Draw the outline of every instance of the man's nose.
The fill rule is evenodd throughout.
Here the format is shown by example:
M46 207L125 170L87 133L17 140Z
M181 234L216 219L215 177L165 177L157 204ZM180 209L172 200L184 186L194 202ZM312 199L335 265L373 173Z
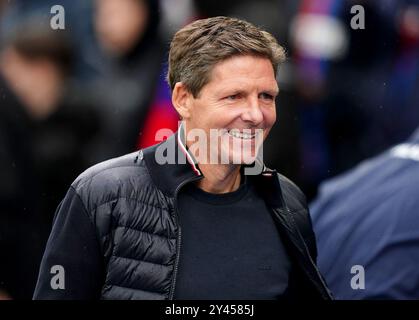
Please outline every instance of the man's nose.
M252 98L247 101L247 105L245 109L242 113L241 117L243 121L248 122L255 126L261 123L262 122L264 117L260 106L257 98Z

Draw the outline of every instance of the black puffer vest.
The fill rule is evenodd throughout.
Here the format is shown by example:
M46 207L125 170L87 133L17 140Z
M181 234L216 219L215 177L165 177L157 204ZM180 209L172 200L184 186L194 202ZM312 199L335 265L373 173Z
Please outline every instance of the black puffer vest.
M172 299L175 289L179 258L182 244L182 235L177 216L177 197L183 186L203 177L197 166L191 161L178 161L174 164L159 164L155 154L165 149L175 151L176 159L191 159L177 133L163 143L122 157L104 162L89 169L76 179L73 186L83 202L95 226L106 267L106 276L101 295L101 299ZM324 282L315 264L317 254L315 240L304 195L291 181L273 171L265 168L262 173L251 177L257 185L257 189L272 209L273 216L292 258L300 271L297 290L311 298L330 299L331 295Z

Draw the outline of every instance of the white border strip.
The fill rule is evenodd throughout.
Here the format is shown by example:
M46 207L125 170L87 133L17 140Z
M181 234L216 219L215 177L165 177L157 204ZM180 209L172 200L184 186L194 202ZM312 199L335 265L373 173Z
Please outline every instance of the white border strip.
M191 155L190 155L188 151L184 145L180 136L182 135L180 134L185 134L186 136L186 133L183 128L183 122L181 122L178 132L178 142L181 147L182 150L186 156L194 171L198 175L202 175L202 174L198 168L196 166Z

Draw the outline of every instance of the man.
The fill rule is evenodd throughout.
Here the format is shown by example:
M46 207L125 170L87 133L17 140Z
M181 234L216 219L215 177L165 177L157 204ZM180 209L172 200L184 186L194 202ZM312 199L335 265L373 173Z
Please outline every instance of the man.
M419 201L418 191L419 179L419 128L409 141L402 143L374 158L365 161L352 170L323 184L318 197L311 207L314 228L318 242L319 252L319 267L326 279L336 299L419 299L419 269L417 263L419 259L419 217L418 213Z
M158 0L94 0L93 5L93 13L94 39L88 42L84 55L87 66L91 71L86 73L86 78L79 83L79 94L84 97L97 108L100 113L103 124L104 143L96 147L102 159L114 157L135 150L139 139L147 136L150 128L148 121L149 114L153 112L156 104L155 95L158 91L161 70L164 57L165 45L159 34L160 13ZM171 117L176 125L176 116L174 111L168 108L172 112L164 119ZM142 128L144 132L140 137L138 133Z
M331 299L330 294L316 266L316 245L304 196L294 184L274 171L265 168L256 175L244 175L247 171L243 164L256 162L261 139L265 139L275 121L275 98L279 91L274 77L279 64L284 58L284 52L271 35L244 21L225 17L197 20L176 33L170 47L168 81L172 91L172 101L183 122L177 133L158 145L94 166L76 179L57 211L55 223L45 252L34 299L264 299L296 298Z
M18 20L6 30L0 53L0 165L1 169L0 190L0 290L7 292L12 299L32 299L37 279L39 266L51 226L54 211L67 191L69 185L79 173L97 161L91 160L92 145L96 144L96 136L100 133L97 115L89 104L81 103L74 99L69 83L73 73L73 52L71 43L65 34L56 32L36 17L30 17Z

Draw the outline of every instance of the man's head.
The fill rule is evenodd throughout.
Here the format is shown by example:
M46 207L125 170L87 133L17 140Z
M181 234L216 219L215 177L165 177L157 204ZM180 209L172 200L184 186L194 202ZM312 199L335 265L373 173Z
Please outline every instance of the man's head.
M44 25L37 16L32 19L28 19L9 31L4 41L0 54L0 72L5 79L9 86L22 103L32 117L37 118L45 118L55 110L63 92L66 79L70 76L73 70L74 54L68 34L52 30L49 25Z
M126 54L137 43L144 33L147 27L149 15L149 8L146 0L95 0L95 17L94 22L96 31L101 45L110 53L118 56Z
M231 57L238 55L250 55L257 56L269 59L276 75L279 64L285 60L285 56L284 49L280 46L272 35L267 32L260 29L248 22L228 17L216 17L206 19L198 20L184 27L176 33L171 43L169 58L169 69L167 79L172 91L177 82L182 82L189 90L193 94L195 98L204 85L209 82L212 69L216 64Z
M169 59L168 81L172 91L172 103L186 124L187 131L194 129L202 129L210 139L210 129L217 129L221 134L218 140L219 145L217 158L223 154L231 160L239 151L241 162L251 161L255 156L257 149L255 133L263 130L263 139L267 136L276 119L275 98L278 93L276 74L279 65L285 58L284 50L270 34L245 21L226 17L217 17L196 21L177 32L171 44ZM251 136L244 136L240 133L250 133Z

